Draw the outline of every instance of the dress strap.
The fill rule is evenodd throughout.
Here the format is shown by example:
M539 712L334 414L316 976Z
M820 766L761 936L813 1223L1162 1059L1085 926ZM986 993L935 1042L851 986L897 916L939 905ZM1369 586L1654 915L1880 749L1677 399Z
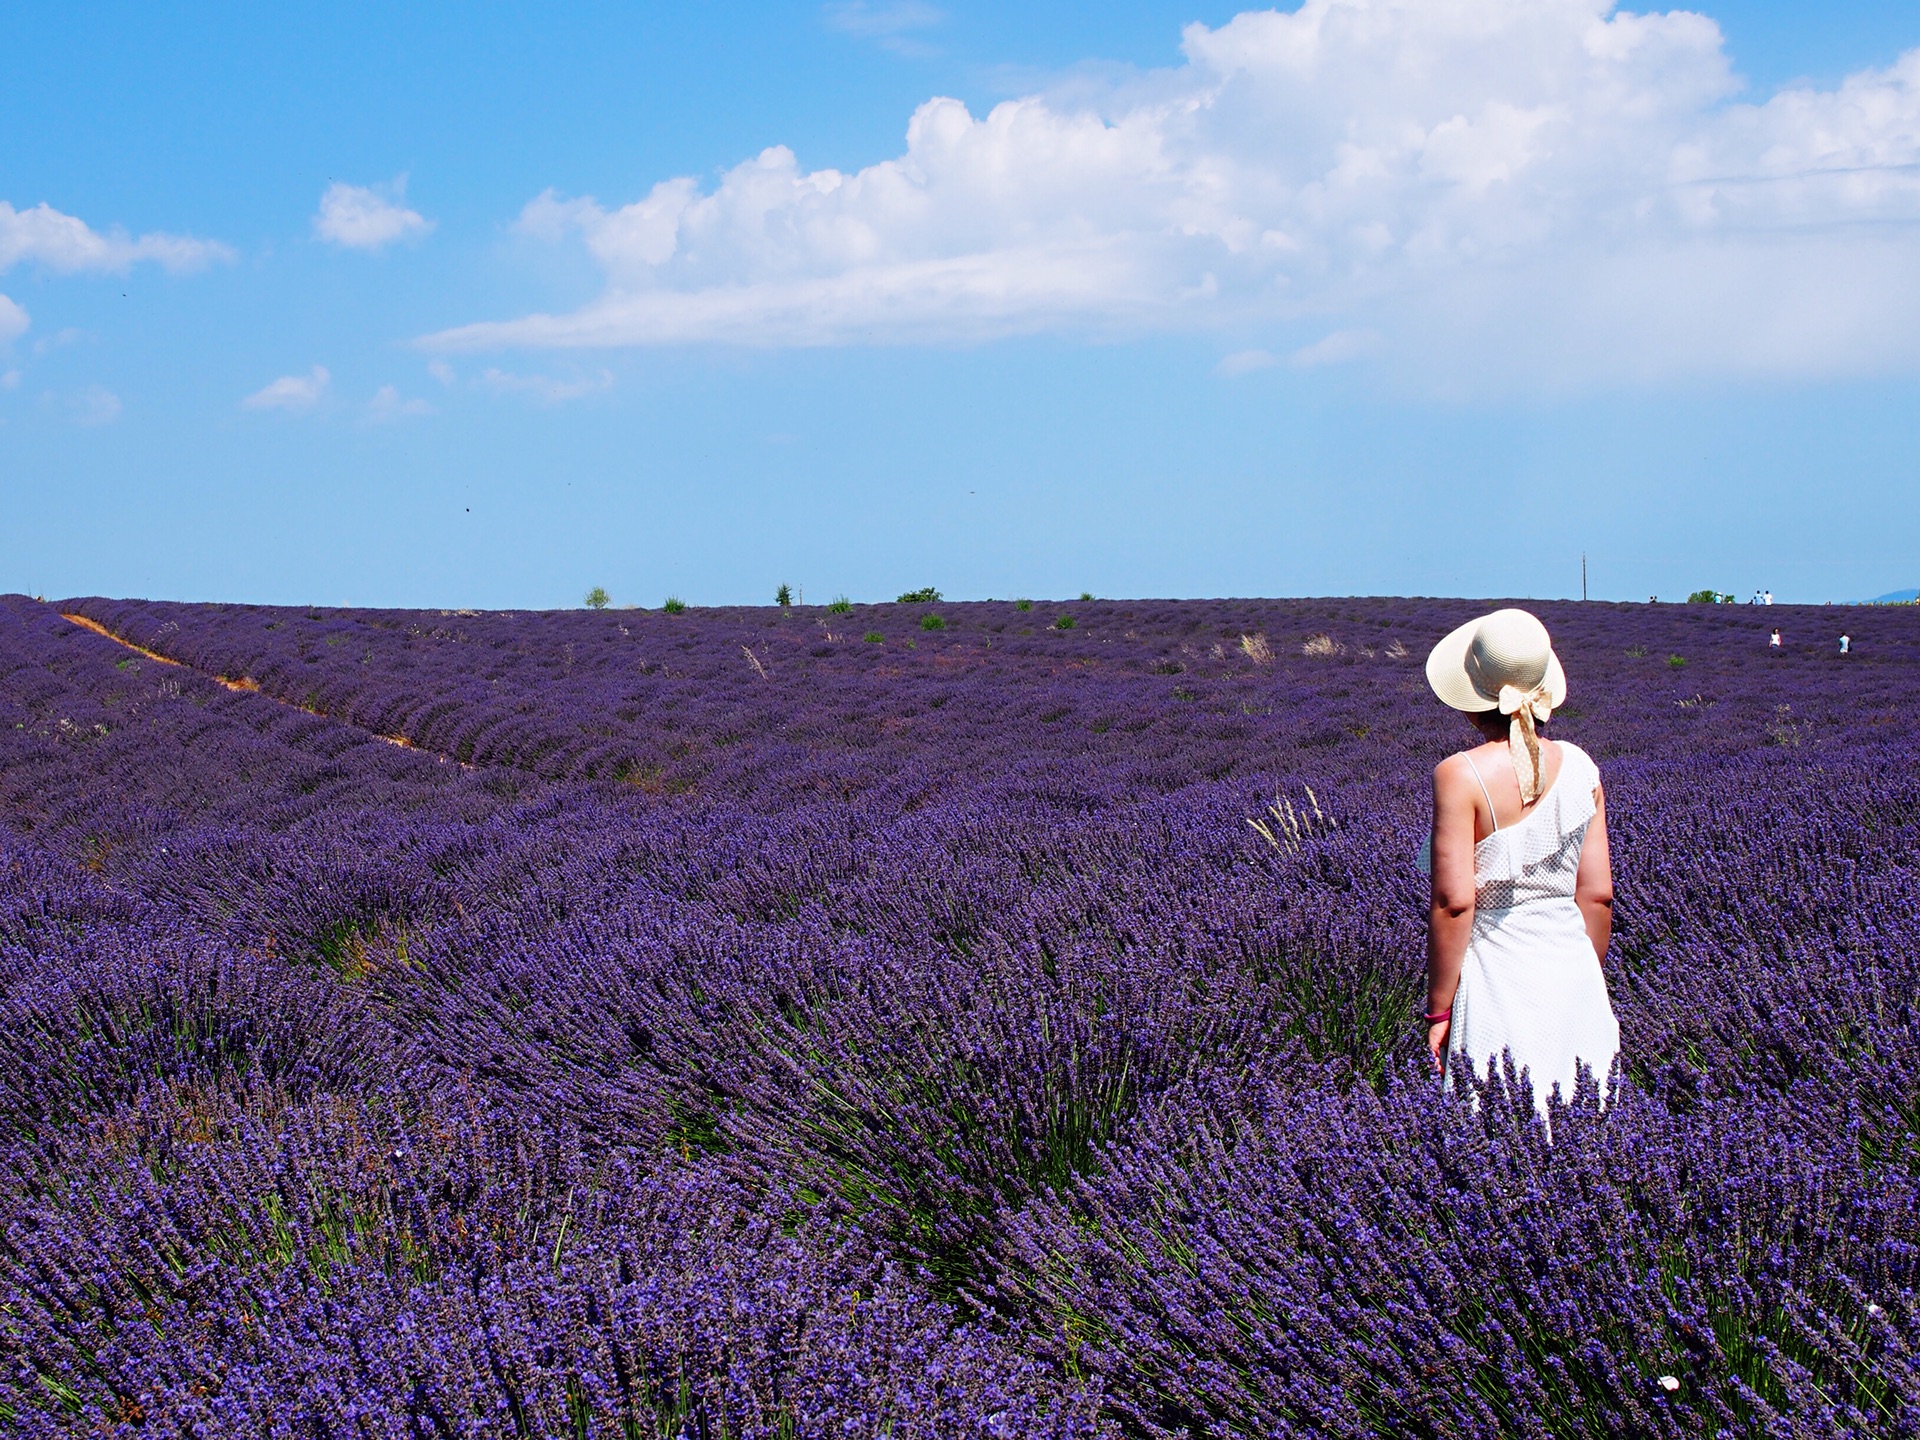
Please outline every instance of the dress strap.
M1490 818L1493 828L1492 833L1498 833L1499 827L1490 793L1485 785L1480 773L1469 755L1463 752L1463 757L1466 761L1487 802Z

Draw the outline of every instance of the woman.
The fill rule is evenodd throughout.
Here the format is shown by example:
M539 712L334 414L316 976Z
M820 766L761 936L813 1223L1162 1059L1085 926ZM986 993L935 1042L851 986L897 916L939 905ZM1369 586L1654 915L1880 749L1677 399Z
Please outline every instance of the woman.
M1537 729L1566 698L1566 678L1543 623L1526 611L1505 608L1456 629L1435 647L1426 665L1429 683L1442 702L1467 713L1484 743L1440 762L1434 773L1427 1011L1428 1047L1438 1066L1459 1055L1482 1077L1509 1052L1516 1072L1527 1070L1542 1114L1551 1089L1571 1101L1579 1065L1588 1067L1604 1090L1620 1040L1601 968L1610 937L1612 889L1603 794L1596 765L1581 749L1541 737Z

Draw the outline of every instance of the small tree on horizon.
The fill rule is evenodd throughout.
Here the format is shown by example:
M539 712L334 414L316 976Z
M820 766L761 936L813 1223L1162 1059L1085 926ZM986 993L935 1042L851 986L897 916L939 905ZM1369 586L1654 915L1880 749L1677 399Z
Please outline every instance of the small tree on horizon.
M786 583L781 583L776 592L775 603L782 608L790 607L794 601L790 585Z
M585 595L584 602L587 607L599 610L606 609L610 602L610 597L607 591L601 586L594 586Z

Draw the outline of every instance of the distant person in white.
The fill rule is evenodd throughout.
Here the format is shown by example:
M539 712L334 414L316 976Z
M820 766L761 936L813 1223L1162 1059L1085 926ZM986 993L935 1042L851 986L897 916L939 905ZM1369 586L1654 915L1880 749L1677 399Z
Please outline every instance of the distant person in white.
M1850 654L1850 635L1843 633L1839 640L1839 653L1845 655Z
M1769 645L1771 651L1778 653L1782 650L1783 645L1781 632L1777 627L1770 632Z
M1460 1057L1481 1078L1510 1054L1515 1071L1528 1073L1542 1115L1552 1090L1571 1100L1580 1066L1588 1067L1604 1092L1620 1041L1601 966L1611 933L1612 885L1603 793L1597 766L1579 747L1543 738L1537 729L1566 698L1566 677L1543 624L1529 612L1506 608L1461 626L1436 645L1425 667L1430 686L1444 703L1467 714L1482 742L1435 767L1426 1020L1429 1052L1443 1071L1450 1057Z
M1774 601L1771 590L1763 591L1763 604L1769 606L1773 605Z

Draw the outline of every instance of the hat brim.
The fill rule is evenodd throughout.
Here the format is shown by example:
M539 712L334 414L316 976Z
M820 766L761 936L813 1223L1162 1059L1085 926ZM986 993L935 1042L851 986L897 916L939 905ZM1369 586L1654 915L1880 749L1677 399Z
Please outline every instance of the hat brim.
M1490 711L1498 708L1498 697L1487 698L1476 689L1467 670L1466 657L1476 631L1486 616L1469 621L1447 634L1431 651L1426 664L1426 674L1430 687L1441 701L1452 708L1469 713ZM1545 679L1551 706L1558 710L1568 694L1566 676L1556 653L1550 649Z

